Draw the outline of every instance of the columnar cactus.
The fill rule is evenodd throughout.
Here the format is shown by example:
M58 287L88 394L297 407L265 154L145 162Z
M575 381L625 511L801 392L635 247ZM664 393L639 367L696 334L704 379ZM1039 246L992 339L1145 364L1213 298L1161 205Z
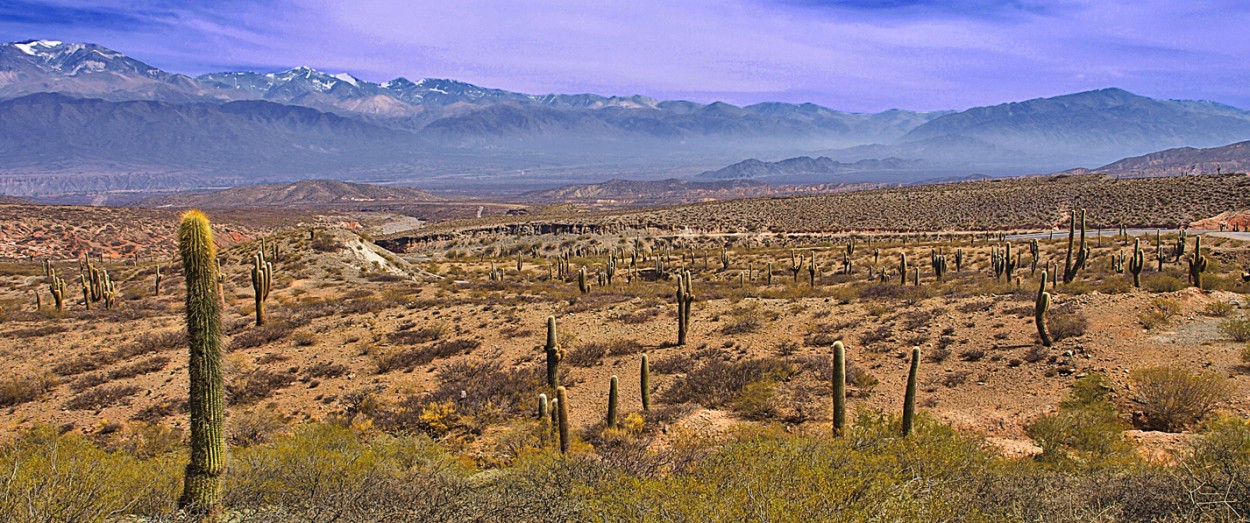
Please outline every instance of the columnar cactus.
M221 477L225 469L224 404L221 353L222 334L220 301L217 295L217 269L213 237L207 216L198 211L190 211L184 215L178 233L179 248L186 280L186 322L189 345L189 363L190 461L186 469L183 493L179 501L180 508L192 513L216 514L220 494Z
M1176 263L1180 263L1186 252L1187 232L1183 229L1181 229L1174 247L1174 252Z
M648 355L644 353L641 357L640 370L640 388L642 408L645 411L649 411L650 403L649 370L649 360Z
M1043 270L1038 293L1035 303L1035 309L1034 313L1036 326L1043 345L1047 347L1051 346L1052 340L1047 330L1045 316L1050 306L1051 300L1051 296L1046 290L1047 271Z
M609 428L616 427L617 423L618 390L619 382L617 375L610 376L610 384L606 423Z
M1156 251L1155 258L1157 262L1157 272L1163 272L1163 265L1167 258L1162 248L1161 231L1156 230Z
M546 342L544 348L546 358L547 382L548 386L554 388L558 386L559 365L565 354L565 350L559 345L556 324L556 319L552 316L547 317L547 329Z
M253 267L251 271L251 280L254 291L255 315L256 326L265 325L266 317L265 303L270 293L273 269L272 263L266 261L262 251L255 254L253 258Z
M964 251L960 248L956 250L954 257L956 272L961 272L964 259Z
M939 281L943 280L945 274L947 270L947 263L946 256L941 254L933 255L932 264L935 276Z
M1208 267L1208 260L1206 256L1202 255L1202 247L1201 236L1195 236L1195 247L1193 253L1188 260L1189 274L1190 281L1195 287L1202 288L1202 273L1206 271Z
M158 263L155 268L154 287L154 296L160 296L160 290L163 277L161 271L161 267Z
M1128 270L1133 276L1133 283L1135 287L1140 288L1141 284L1140 279L1140 275L1144 267L1145 259L1144 252L1141 248L1140 241L1140 237L1134 240L1134 246L1133 253L1130 257L1128 263Z
M915 405L917 393L918 369L920 357L920 347L913 347L911 355L910 367L906 386L902 418L902 434L905 438L912 432L915 412Z
M578 285L579 291L583 294L589 293L589 284L587 280L587 276L586 272L585 267L580 267L578 274Z
M798 255L796 251L792 249L791 252L791 270L793 277L794 282L798 282L798 275L800 271L804 261L802 257Z
M116 305L117 293L117 288L115 282L113 282L106 271L101 271L101 276L99 285L101 298L104 302L106 309L111 309Z
M690 325L691 309L691 305L694 299L692 291L691 282L692 276L688 270L683 274L679 274L677 280L677 286L676 299L678 307L678 346L685 346Z
M815 251L810 252L810 258L808 268L810 285L814 288L818 269L816 264L815 255Z
M773 266L773 262L769 261L767 265L766 285L771 286L773 283L773 272L774 268Z
M49 288L54 300L55 306L58 312L64 312L65 284L64 280L57 275L55 270L51 270L50 275L51 281L49 285Z
M1080 245L1078 249L1074 244L1075 240L1075 230L1077 219L1077 212L1073 210L1070 222L1070 226L1063 280L1065 284L1070 283L1074 280L1079 270L1083 269L1090 254L1090 250L1087 245L1086 236L1085 218L1086 214L1085 209L1080 209Z
M1031 274L1035 274L1037 270L1037 266L1040 255L1040 248L1038 240L1034 239L1030 239L1029 249L1031 256Z
M842 341L836 341L833 346L833 433L836 437L843 432L846 414L846 378L845 349Z
M557 406L559 445L561 454L567 454L570 444L570 435L568 409L567 392L565 387L561 386L557 388Z
M538 409L537 416L541 425L540 438L540 444L546 448L551 431L551 420L549 412L550 407L548 397L545 393L540 393L538 400Z
M723 270L728 270L730 267L730 262L728 253L725 246L723 244L721 248L720 259L721 264Z
M900 265L899 269L900 275L900 281L902 285L905 285L907 280L907 271L908 269L907 256L905 252L902 252L900 258Z

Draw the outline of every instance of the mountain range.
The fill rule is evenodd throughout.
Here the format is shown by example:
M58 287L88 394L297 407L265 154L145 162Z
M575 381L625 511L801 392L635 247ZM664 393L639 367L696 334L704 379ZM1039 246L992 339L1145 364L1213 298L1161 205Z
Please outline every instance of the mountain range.
M762 103L740 107L721 102L662 101L647 97L586 94L524 94L446 79L366 81L345 73L330 74L303 66L275 73L227 72L190 76L164 71L111 49L88 43L30 41L0 44L0 193L27 195L126 190L137 191L201 188L316 178L368 181L402 181L424 186L528 189L625 177L654 180L709 172L711 178L749 178L758 166L722 167L754 157L764 162L803 157L826 164L803 183L901 182L982 172L994 175L1025 174L1104 164L1123 158L1176 147L1211 147L1250 139L1250 112L1214 102L1157 100L1113 88L956 111L920 112L893 110L870 114L845 112L812 104Z

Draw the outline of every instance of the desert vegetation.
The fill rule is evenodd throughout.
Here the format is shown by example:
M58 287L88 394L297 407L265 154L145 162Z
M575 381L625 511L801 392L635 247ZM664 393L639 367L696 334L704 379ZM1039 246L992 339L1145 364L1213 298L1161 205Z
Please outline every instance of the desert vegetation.
M769 520L1227 521L1245 514L1250 377L1244 359L1250 249L1234 237L1191 231L1098 233L1087 224L1108 224L1101 199L1082 209L1065 208L1041 231L934 230L805 234L670 234L658 228L574 226L501 232L472 226L407 244L404 253L388 252L348 227L279 227L218 243L187 233L178 256L22 258L0 264L0 354L13 363L0 374L0 465L11 471L0 499L0 519L26 522L46 513L86 521L201 513L245 520ZM1010 183L1084 183L1064 178ZM775 206L805 198L746 203Z

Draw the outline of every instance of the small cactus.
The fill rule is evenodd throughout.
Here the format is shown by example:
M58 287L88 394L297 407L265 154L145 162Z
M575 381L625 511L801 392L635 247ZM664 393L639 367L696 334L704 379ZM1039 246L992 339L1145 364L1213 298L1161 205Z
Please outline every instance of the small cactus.
M649 370L649 360L648 355L644 353L641 357L640 372L640 388L642 408L645 411L649 411L650 403Z
M1045 316L1050 306L1051 300L1051 296L1046 290L1047 276L1047 272L1043 269L1038 294L1035 303L1035 312L1034 310L1035 321L1042 344L1047 347L1052 346L1052 340L1047 330Z
M610 376L610 386L606 422L608 427L613 428L617 425L618 390L619 382L617 375Z
M918 369L920 357L920 347L913 347L911 355L910 367L906 386L902 418L902 434L905 438L912 432L915 412L915 405L917 393Z
M547 317L547 333L545 346L547 382L548 386L554 388L558 386L559 365L564 356L565 352L563 348L558 344L558 337L556 327L556 320L554 316Z
M565 387L561 386L557 388L557 413L558 423L559 445L561 454L567 454L570 444L570 436L568 410L567 392Z

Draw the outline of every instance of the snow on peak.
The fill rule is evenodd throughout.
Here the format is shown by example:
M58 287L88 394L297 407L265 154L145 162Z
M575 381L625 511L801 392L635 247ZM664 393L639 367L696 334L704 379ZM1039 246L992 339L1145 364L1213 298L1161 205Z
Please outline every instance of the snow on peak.
M347 73L339 73L332 76L337 79L348 83L354 86L357 86L357 79L351 75Z
M36 55L37 53L36 48L51 48L64 44L60 41L48 40L34 40L31 41L12 44L17 48L26 54L31 55Z

